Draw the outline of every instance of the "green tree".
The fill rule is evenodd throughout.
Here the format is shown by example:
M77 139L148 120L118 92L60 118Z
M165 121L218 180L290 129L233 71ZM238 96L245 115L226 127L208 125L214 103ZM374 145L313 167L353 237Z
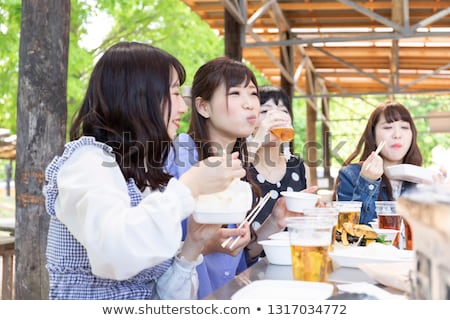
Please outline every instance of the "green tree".
M178 0L156 0L143 2L139 1L127 1L99 0L92 6L85 4L80 10L83 14L78 22L80 26L87 21L86 12L100 11L108 14L112 21L109 32L104 40L98 47L91 50L91 59L98 56L114 43L118 41L138 41L152 44L165 50L179 58L187 70L187 77L186 86L191 84L193 75L199 66L208 60L223 54L223 42L196 13L192 12L190 8ZM69 114L79 106L82 93L77 92L84 89L85 85L80 86L80 79L84 79L91 67L78 70L76 66L71 66L74 60L70 59L70 66L76 73L70 73L78 76L78 84L69 82L69 93L74 99L69 102L70 107ZM189 114L184 116L180 130L187 130ZM86 33L86 28L78 35L77 40ZM71 42L71 47L77 47L77 44ZM78 52L72 56L79 56ZM86 66L85 62L79 64ZM75 76L74 83L77 79Z
M13 132L16 132L16 102L18 82L18 60L20 27L21 5L21 0L0 0L0 50L1 54L0 59L0 127L9 129Z
M68 119L70 120L75 110L80 106L87 84L88 77L97 58L112 44L121 40L151 43L177 56L186 67L187 77L186 86L191 84L194 73L201 64L224 53L224 44L222 39L194 12L180 0L150 0L146 1L134 0L71 0L71 17L68 80ZM0 0L0 126L10 129L12 133L16 133L16 106L19 38L20 26L21 0ZM338 155L333 158L333 166L339 167L341 158L345 158L352 151L370 113L377 104L388 98L384 96L367 96L359 98L330 98L330 116L332 147L342 146L338 151ZM429 134L428 123L424 115L433 110L448 110L450 97L446 96L399 96L398 100L410 108L420 132L419 143L427 165L431 162L431 149L438 144L448 147L450 139L448 134ZM306 123L305 104L304 99L294 99L294 124L296 129L295 152L303 156L304 150ZM84 47L82 41L88 34L99 32L89 28L89 19L98 19L100 13L107 14L112 24L105 24L109 31L103 42L92 48ZM258 84L265 84L269 82L254 67L248 64L257 74ZM188 124L189 114L185 114L180 131L186 131Z
M68 79L68 115L69 121L75 110L80 106L90 73L97 57L103 53L106 48L118 41L139 41L153 44L177 56L186 67L188 78L188 86L196 69L207 60L223 54L223 42L196 13L192 12L189 7L179 0L128 1L100 0L95 2L84 0L71 0L71 9L70 40ZM5 127L16 133L16 107L21 4L20 0L0 0L0 46L2 54L0 58L0 127ZM95 48L84 48L80 40L90 32L97 32L97 30L89 30L88 19L99 12L103 12L108 14L113 22L107 36L104 41Z

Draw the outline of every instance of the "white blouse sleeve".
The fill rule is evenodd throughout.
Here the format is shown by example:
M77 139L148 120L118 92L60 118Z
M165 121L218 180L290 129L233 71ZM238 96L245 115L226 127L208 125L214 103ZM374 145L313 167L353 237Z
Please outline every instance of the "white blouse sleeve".
M93 273L101 277L119 280L128 279L143 270L158 264L175 255L180 246L182 233L181 221L192 213L194 206L194 200L188 188L175 179L170 180L164 192L152 192L142 200L138 206L131 208L126 182L117 164L112 156L100 148L92 146L84 146L76 151L64 164L59 171L57 180L59 192L55 205L55 211L59 220L64 223L73 235L86 249Z
M157 288L158 298L164 300L190 300L198 298L197 294L199 285L198 274L195 268L198 265L203 262L203 256L200 254L196 261L190 262L184 259L184 257L175 257L174 262L170 267L157 281Z

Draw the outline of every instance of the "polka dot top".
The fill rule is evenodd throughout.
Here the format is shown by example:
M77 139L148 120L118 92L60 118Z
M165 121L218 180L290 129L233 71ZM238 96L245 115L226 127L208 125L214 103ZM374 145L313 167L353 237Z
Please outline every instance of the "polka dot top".
M306 188L305 167L303 161L299 158L292 155L286 164L286 172L282 179L276 183L272 183L266 180L266 178L261 173L260 174L252 164L250 167L250 176L254 184L256 184L260 189L262 197L269 191L271 195L270 199L256 218L252 225L252 226L256 231L269 215L271 213L277 199L281 196L280 192L285 191L300 191Z

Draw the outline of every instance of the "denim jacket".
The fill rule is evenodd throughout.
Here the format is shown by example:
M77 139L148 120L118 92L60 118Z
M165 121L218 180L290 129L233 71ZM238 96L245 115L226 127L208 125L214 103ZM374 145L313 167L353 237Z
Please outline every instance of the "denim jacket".
M361 164L351 164L339 170L339 181L336 188L337 200L342 201L361 201L362 205L360 219L360 224L367 224L377 217L375 210L375 201L389 201L387 190L385 184L381 179L375 180L370 180L360 175L361 168ZM415 187L415 183L403 182L400 194Z

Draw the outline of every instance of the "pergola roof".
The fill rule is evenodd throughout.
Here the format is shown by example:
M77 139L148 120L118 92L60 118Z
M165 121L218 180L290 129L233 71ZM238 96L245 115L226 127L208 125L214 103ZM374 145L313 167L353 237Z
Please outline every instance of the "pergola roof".
M446 0L378 0L360 1L340 0L336 1L326 0L259 0L225 0L221 1L199 0L183 0L197 14L222 36L224 32L224 13L225 7L234 19L244 25L241 40L244 59L250 62L274 84L280 85L281 75L294 85L296 96L314 95L335 96L348 96L366 94L433 93L450 93L450 1ZM288 64L281 64L279 55L288 53L286 48L292 49Z

